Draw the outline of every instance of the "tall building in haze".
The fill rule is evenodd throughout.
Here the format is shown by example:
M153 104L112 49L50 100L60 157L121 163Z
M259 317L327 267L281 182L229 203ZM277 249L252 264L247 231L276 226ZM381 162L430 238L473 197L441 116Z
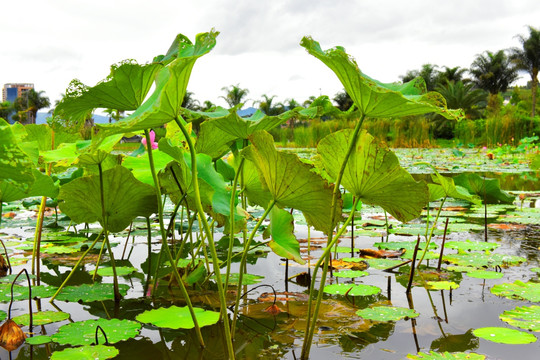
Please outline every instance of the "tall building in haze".
M9 83L4 85L2 92L2 101L8 101L12 103L19 97L20 97L26 92L34 88L34 84L30 83Z

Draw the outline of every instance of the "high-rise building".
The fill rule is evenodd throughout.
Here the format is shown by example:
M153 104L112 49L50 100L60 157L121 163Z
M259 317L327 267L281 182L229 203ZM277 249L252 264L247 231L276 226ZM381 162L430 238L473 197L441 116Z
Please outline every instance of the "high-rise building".
M9 83L4 85L2 92L2 101L8 101L13 103L17 98L22 96L26 92L34 88L34 84L30 83Z

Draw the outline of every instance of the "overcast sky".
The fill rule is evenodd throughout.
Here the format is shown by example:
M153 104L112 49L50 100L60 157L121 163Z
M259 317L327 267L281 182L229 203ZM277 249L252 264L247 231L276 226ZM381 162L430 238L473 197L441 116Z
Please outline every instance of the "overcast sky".
M527 25L540 28L540 2L536 0L377 0L330 0L259 1L251 0L35 0L14 1L1 4L1 19L0 84L16 82L34 83L37 91L43 90L53 103L58 100L72 79L77 78L87 85L93 86L108 75L110 65L130 57L143 64L166 52L176 34L181 33L193 40L197 33L206 32L213 28L220 32L216 47L196 62L188 88L200 102L209 100L225 107L222 88L234 84L249 89L249 100L259 100L262 94L277 95L277 101L293 98L301 103L311 95L325 94L333 97L342 87L335 75L318 60L298 45L303 36L310 35L326 49L340 44L355 58L361 70L371 77L384 82L398 81L407 70L418 69L425 63L451 67L469 67L477 54L519 46L516 34L527 34ZM527 77L523 74L520 84L526 83Z

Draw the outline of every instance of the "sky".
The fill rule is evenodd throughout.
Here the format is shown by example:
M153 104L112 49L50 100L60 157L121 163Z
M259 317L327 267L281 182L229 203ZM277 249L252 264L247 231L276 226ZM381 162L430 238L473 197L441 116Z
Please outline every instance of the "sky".
M301 103L311 96L328 95L332 97L343 88L336 76L320 61L307 53L299 44L303 36L311 36L325 49L340 45L355 58L362 72L380 81L395 82L409 70L418 69L427 63L443 66L469 68L477 54L520 46L517 34L527 35L527 24L540 29L540 2L536 0L406 0L329 0L256 1L252 0L38 0L2 1L0 29L0 83L34 83L36 91L44 91L54 105L74 77L89 86L94 86L109 74L111 65L126 59L134 59L141 63L148 63L157 55L165 53L177 34L181 33L194 40L196 34L214 29L220 32L215 48L195 63L188 88L201 103L206 100L226 107L223 88L234 84L249 90L247 106L252 106L263 94L276 96L275 101L284 101L292 98ZM518 84L525 84L528 79L525 73Z

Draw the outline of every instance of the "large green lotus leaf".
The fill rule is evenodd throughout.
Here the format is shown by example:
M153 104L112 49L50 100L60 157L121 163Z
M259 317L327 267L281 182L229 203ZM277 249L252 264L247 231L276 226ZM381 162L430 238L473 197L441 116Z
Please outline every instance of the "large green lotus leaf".
M63 321L69 319L70 314L64 312L58 311L41 311L33 314L32 315L33 324L34 326L50 324L51 323ZM24 314L19 316L13 317L13 321L20 325L28 326L30 322L29 314Z
M103 172L103 188L108 230L112 232L118 232L124 230L136 216L148 217L157 211L157 200L154 187L143 183L136 179L128 169L121 165ZM104 223L102 211L99 174L78 178L61 187L58 198L60 209L76 223L92 223L98 221L103 227Z
M420 352L416 355L412 354L407 354L407 359L416 360L483 360L487 358L483 355L474 353L456 352L452 353L448 352L442 352L442 353L431 351L428 353Z
M350 155L344 172L341 184L356 197L361 199L363 203L380 206L400 221L407 222L420 216L423 208L428 202L428 189L425 182L416 182L409 173L399 165L399 161L394 153L386 147L376 142L373 136L363 130L358 137L356 146ZM317 148L322 160L324 168L332 178L336 179L347 153L348 144L353 134L353 130L347 129L330 134L321 140Z
M114 300L113 288L113 284L109 283L96 283L94 284L84 284L77 286L67 286L63 288L61 292L57 295L56 299L60 301L67 301L76 302L80 301L87 302L109 300ZM119 291L122 296L126 295L129 288L129 286L125 284L119 284Z
M27 190L30 185L34 182L34 178L32 172L34 165L30 157L19 147L18 142L14 134L10 125L4 120L0 118L0 181L6 180L23 190Z
M44 174L36 169L31 169L35 179L34 183L30 186L26 192L22 191L20 188L5 180L0 182L0 201L9 202L25 199L27 197L44 196L51 198L56 198L59 191L59 186L55 185L51 177Z
M67 167L72 165L77 159L80 154L78 151L76 143L65 143L59 145L56 149L52 150L44 151L40 154L45 162L50 163L56 163L57 166L62 166Z
M196 44L192 44L185 36L178 36L171 48L177 47L178 51L171 62L157 74L155 91L133 114L113 124L96 125L100 130L99 139L107 135L136 131L159 127L173 120L178 116L185 93L192 69L197 59L212 50L216 43L218 32L212 31L196 35Z
M294 234L294 218L289 212L274 206L270 213L270 224L268 229L271 236L271 240L268 244L275 253L280 256L297 262L304 265L305 261L301 258L299 242Z
M107 337L108 343L112 344L132 338L138 335L141 327L141 323L131 320L109 319L111 320L101 318L70 323L62 326L58 329L57 333L52 335L53 341L61 345L71 345L75 346L84 345L89 345L95 343L96 331L97 326L101 326ZM100 344L105 344L105 338L100 330L97 330L97 337Z
M158 71L163 68L163 64L155 63L140 65L130 60L119 64L111 65L111 72L105 80L90 88L81 83L77 79L71 82L64 98L55 108L54 114L60 116L65 119L78 122L84 120L88 114L92 112L95 108L102 108L113 109L123 111L135 110L141 105L152 85Z
M196 145L197 152L208 154L214 159L219 158L229 150L229 145L234 141L238 139L246 139L256 131L263 130L267 131L291 119L308 119L321 115L320 107L300 108L296 108L285 112L276 116L268 116L258 109L252 116L244 118L238 115L239 106L227 110L225 116L216 116L217 114L221 115L225 112L223 108L218 108L213 112L196 112L186 109L182 109L181 114L187 121L202 120L207 120L202 123Z
M119 354L119 350L113 346L101 345L84 345L84 346L72 348L67 348L63 350L58 351L54 351L51 355L50 360L71 360L75 359L82 360L101 360L110 359L115 357Z
M361 114L369 117L384 118L431 113L436 113L453 120L461 115L461 111L450 110L446 109L446 101L442 95L433 92L425 93L426 89L424 81L418 78L404 84L384 84L373 79L362 73L354 60L346 53L344 48L338 47L324 51L320 48L320 44L309 37L303 37L301 44L309 53L319 59L335 73L354 102Z
M377 306L372 308L367 308L357 311L356 314L366 319L377 321L396 321L400 320L404 318L414 318L419 316L420 314L413 309L397 307L389 306Z
M195 327L190 313L188 307L178 307L174 305L168 308L160 308L146 311L136 317L136 320L143 323L149 323L158 327L176 329L191 329ZM195 315L199 326L202 327L212 325L218 322L220 316L219 312L210 311L199 308L194 308Z
M465 200L476 204L480 204L481 202L479 198L469 193L465 187L455 185L454 178L446 177L438 173L434 167L431 167L435 170L435 174L431 175L433 183L428 184L430 195L430 201L436 201L442 198L449 197L457 199Z
M243 181L244 191L247 197L248 201L250 205L258 205L262 207L266 207L272 199L272 194L268 190L264 188L259 176L259 171L258 173L257 167L252 161L245 159L243 167Z
M282 152L278 152L275 148L272 136L264 131L258 131L249 137L252 144L242 151L243 156L254 163L257 168L263 188L268 189L277 206L283 208L294 208L302 211L308 223L316 229L328 233L332 231L331 216L333 185L330 185L316 173L312 171L312 166L302 162L296 154L290 154ZM341 215L342 202L339 197L335 211Z
M494 295L506 297L512 299L520 299L527 300L533 302L540 302L540 283L529 282L525 283L517 279L514 283L507 283L494 285L490 290Z
M513 326L523 329L531 331L540 332L540 306L536 305L529 306L517 307L512 310L506 310L498 317L502 320Z
M464 241L449 241L445 242L445 248L455 249L459 251L491 251L500 247L500 243L492 243L481 241L472 241L468 239Z
M344 295L355 296L366 296L375 295L381 292L381 289L377 287L372 285L360 284L332 284L324 287L324 292L330 294Z
M147 152L141 156L137 157L132 157L128 156L123 159L122 165L131 170L134 176L140 181L146 184L154 186L154 181L153 179L148 156ZM166 166L172 159L169 155L161 151L157 150L153 150L152 152L154 163L155 170L158 172L165 168Z
M72 133L67 131L63 128L58 128L53 131L47 124L29 124L25 126L27 135L24 139L25 142L37 142L39 151L46 151L56 149L60 144L67 143L74 143L83 140L79 132Z
M485 340L491 341L496 343L507 344L527 344L535 342L537 339L534 335L529 333L514 329L498 327L485 327L473 330L474 335Z
M482 199L485 197L486 203L491 204L499 203L512 204L515 198L507 193L501 190L499 179L489 179L483 178L474 173L463 173L453 178L455 183L465 188L471 193L476 195Z
M31 290L32 290L32 298L40 298L42 299L50 297L57 291L57 287L41 285L39 286L33 286ZM14 301L23 300L27 300L29 294L28 287L19 285L13 285L13 297ZM11 284L0 284L0 302L9 302L11 299Z

